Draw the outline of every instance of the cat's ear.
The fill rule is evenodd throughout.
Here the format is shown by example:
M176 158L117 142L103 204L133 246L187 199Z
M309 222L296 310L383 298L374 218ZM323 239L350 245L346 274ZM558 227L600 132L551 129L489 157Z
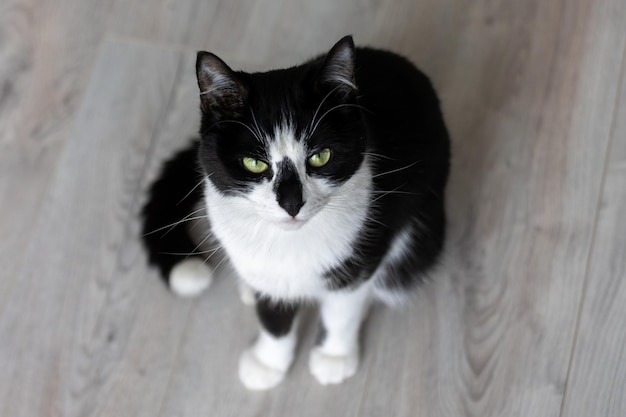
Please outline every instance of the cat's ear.
M209 113L218 118L225 115L238 115L243 106L247 95L247 91L243 83L235 72L230 67L214 54L202 51L197 53L196 69L202 109L203 113Z
M355 78L355 46L352 36L346 36L336 43L327 55L324 62L321 72L320 79L321 85L336 91L345 98L352 97L356 94L357 88Z

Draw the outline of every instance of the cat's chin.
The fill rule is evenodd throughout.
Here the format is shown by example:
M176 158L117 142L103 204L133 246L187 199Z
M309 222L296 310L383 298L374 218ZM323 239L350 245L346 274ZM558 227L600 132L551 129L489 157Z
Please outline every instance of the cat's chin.
M286 231L299 230L306 222L307 221L303 220L291 218L289 219L281 220L274 223L278 226L278 227Z

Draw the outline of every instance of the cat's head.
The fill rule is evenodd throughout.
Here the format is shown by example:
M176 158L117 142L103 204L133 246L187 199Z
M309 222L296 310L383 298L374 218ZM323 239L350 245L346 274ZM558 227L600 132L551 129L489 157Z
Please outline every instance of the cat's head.
M345 37L334 46L328 54L303 65L287 69L253 74L234 71L215 55L199 51L196 66L202 108L200 162L209 180L217 191L225 196L241 199L243 204L250 204L262 219L273 222L287 229L297 228L312 218L334 200L341 199L342 186L355 174L362 164L365 147L365 133L362 115L357 104L357 87L355 79L355 49L352 37Z

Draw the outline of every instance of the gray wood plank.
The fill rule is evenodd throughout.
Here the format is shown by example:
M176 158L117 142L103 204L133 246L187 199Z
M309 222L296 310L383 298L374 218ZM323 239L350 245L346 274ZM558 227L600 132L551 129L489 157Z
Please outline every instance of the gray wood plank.
M236 380L237 355L249 340L240 333L255 334L253 313L242 313L233 293L226 284L218 284L194 312L163 415L191 415L211 413L234 415L313 413L373 415L392 408L402 415L486 415L558 412L567 368L590 236L597 188L608 136L611 83L616 80L620 62L605 52L622 46L614 31L600 32L598 28L615 27L615 18L601 19L595 12L605 11L603 3L589 11L587 3L571 5L564 11L549 4L529 14L521 8L510 10L491 9L482 3L450 18L459 25L455 44L445 45L457 53L439 56L436 51L442 45L422 46L422 52L435 60L437 68L448 70L436 73L458 148L455 165L460 168L451 186L452 241L446 269L439 272L438 282L425 289L421 299L436 300L409 308L407 315L375 312L371 332L383 342L376 348L369 347L362 375L340 387L324 390L314 384L306 370L306 349L311 339L304 339L297 362L286 383L274 391L262 394L245 393ZM482 54L471 48L478 38L484 43ZM606 69L601 77L591 66L600 62ZM235 332L224 327L224 320L239 324ZM573 34L582 31L583 43L573 42ZM229 308L232 315L206 318ZM599 139L591 144L587 139L590 134ZM559 155L557 163L544 155ZM589 77L578 78L579 70ZM585 187L578 189L581 178Z
M109 32L114 35L129 38L136 38L153 42L160 42L193 49L207 49L219 55L227 55L229 64L243 62L249 70L252 64L258 69L268 64L266 57L268 51L289 42L287 38L281 40L276 44L271 36L276 32L276 28L287 16L292 17L292 11L285 12L284 8L290 4L306 8L311 3L300 0L292 3L279 0L264 0L254 1L246 0L224 1L181 0L174 4L164 0L136 0L131 2L117 2L113 13L113 17ZM327 9L330 2L325 0L319 3L313 2L314 8ZM308 57L311 51L301 51L302 57ZM293 59L295 51L284 57Z
M165 0L136 0L134 1L120 1L115 4L109 32L117 36L138 38L153 42L177 44L184 46L194 43L190 40L192 28L198 33L206 36L209 32L215 18L221 18L223 14L222 7L227 3L220 0L205 1L187 0L173 2Z
M0 5L0 213L0 263L2 270L0 284L0 318L25 259L24 254L32 236L32 226L36 221L43 198L82 99L109 13L110 1L81 1L67 0L37 3L24 0L7 0Z
M251 344L258 332L258 322L253 308L242 306L236 291L235 278L231 271L224 270L208 293L202 297L197 307L192 313L187 336L183 342L179 361L173 371L171 387L161 416L187 416L208 415L231 416L277 416L296 415L301 416L338 415L349 415L357 408L367 379L363 377L356 377L338 386L326 387L320 386L308 370L308 354L317 334L317 311L312 308L305 309L299 327L300 338L295 361L286 378L281 385L267 392L252 392L245 389L238 379L238 356ZM366 345L373 345L377 337L375 329L381 327L374 324L365 333ZM373 349L365 349L363 356L364 364L371 360ZM375 322L380 313L376 310L369 322Z
M626 65L623 65L619 101L619 109L615 114L615 126L598 218L597 230L592 254L575 353L564 403L562 416L626 416L626 321L626 247ZM622 22L626 18L622 10Z
M411 0L399 0L391 2L317 0L313 2L305 0L286 1L282 0L235 0L223 1L182 0L174 3L163 0L137 0L116 3L109 32L114 35L176 45L184 48L205 49L228 58L228 62L243 63L246 69L260 70L293 65L328 50L336 41L347 34L353 34L358 44L392 48L412 57L417 57L431 65L435 56L424 56L425 50L432 51L431 44L445 45L454 34L455 23L464 9L455 7L456 0L437 1L429 0L418 2Z
M237 296L231 275L220 273L216 278L209 291L200 298L196 307L192 312L186 337L182 342L179 359L172 371L171 385L160 416L185 416L208 415L235 416L247 415L241 412L250 409L262 411L267 403L266 397L249 393L237 381L237 365L239 348L248 344L254 334L255 324L254 311L241 306Z
M622 28L624 2L565 2L562 9L549 2L520 3L501 8L487 2L473 3L465 12L467 18L450 49L456 51L441 78L442 96L455 144L453 172L448 195L450 238L444 263L422 295L429 304L413 306L408 315L388 315L369 373L370 380L358 415L381 415L392 409L396 416L559 416L575 332L605 155L607 149L624 38Z
M194 72L185 70L195 66L195 54L173 54L179 56L176 76L171 80L173 84L172 93L155 131L145 170L141 178L132 215L127 224L133 231L123 245L110 291L128 299L122 303L110 302L102 309L101 316L116 328L127 333L123 339L123 352L109 361L117 368L109 378L112 382L110 390L98 393L97 408L92 414L99 416L116 416L125 415L153 417L159 414L171 385L171 375L177 367L180 345L188 331L188 319L190 312L196 309L194 302L177 298L165 288L155 269L147 268L146 254L139 246L140 227L139 214L147 195L147 189L158 173L164 160L170 157L174 151L185 146L190 138L196 135L199 122L199 114L197 102L197 89ZM131 286L134 293L131 299L126 293ZM122 321L130 318L132 326L125 325ZM163 54L171 59L172 53L164 50ZM132 286L123 283L127 280L132 282ZM119 303L124 307L121 313Z
M160 297L153 289L145 294L140 290L146 267L138 247L136 216L137 193L153 138L169 98L180 58L178 53L149 47L107 42L99 55L86 96L42 208L42 213L34 226L33 240L25 256L27 260L0 322L0 414L14 416L93 415L121 379L131 379L137 376L115 372L126 363L132 363L139 374L153 372L163 378L142 378L146 392L153 394L166 387L169 368L157 362L151 370L146 369L152 357L167 362L167 355L174 356L178 340L173 340L174 349L169 349L166 329L174 329L187 315L186 309L167 301L164 290ZM148 328L147 334L135 348L127 350L128 340L141 339ZM145 345L152 338L159 338L161 345ZM157 304L146 304L145 296L151 294ZM151 396L142 396L136 403L149 400ZM134 329L139 322L145 329Z
M14 416L55 415L105 416L298 415L557 416L567 386L563 415L624 415L623 316L623 208L624 124L616 126L579 329L575 331L590 247L624 44L624 0L555 2L359 1L142 1L116 1L108 31L117 41L106 42L91 72L111 3L68 0L36 4L20 0L0 5L0 154L0 414ZM237 380L237 358L257 332L253 310L240 306L229 271L225 269L207 294L195 301L177 300L164 290L139 247L137 214L146 188L162 161L196 131L198 119L193 50L203 48L216 52L236 68L260 69L294 64L324 50L345 33L353 33L358 43L394 48L421 65L438 85L455 144L453 175L449 191L450 239L444 263L411 304L400 311L374 310L364 332L364 359L358 374L341 386L323 388L308 373L306 360L316 332L314 309L307 312L296 362L284 384L267 393L248 393ZM579 337L568 380L567 368L576 333ZM617 120L625 120L623 98Z

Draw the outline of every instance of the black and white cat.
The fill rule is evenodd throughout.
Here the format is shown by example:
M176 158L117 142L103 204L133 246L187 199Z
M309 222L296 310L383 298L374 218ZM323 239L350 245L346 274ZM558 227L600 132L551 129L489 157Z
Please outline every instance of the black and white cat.
M444 192L449 170L449 140L435 92L426 76L404 58L389 52L354 47L352 37L344 37L325 55L293 68L253 74L233 71L214 54L198 52L196 69L200 93L202 117L199 140L166 163L159 179L153 185L144 212L144 240L152 263L158 266L172 290L182 295L195 295L208 286L215 266L213 251L197 254L199 246L189 237L183 221L206 214L206 241L222 251L254 296L261 329L257 340L240 358L239 377L249 389L268 389L282 381L294 358L298 304L312 300L320 304L321 335L309 358L310 371L321 384L339 383L355 374L359 360L358 331L371 301L396 303L423 279L425 273L435 264L443 246L445 229Z

